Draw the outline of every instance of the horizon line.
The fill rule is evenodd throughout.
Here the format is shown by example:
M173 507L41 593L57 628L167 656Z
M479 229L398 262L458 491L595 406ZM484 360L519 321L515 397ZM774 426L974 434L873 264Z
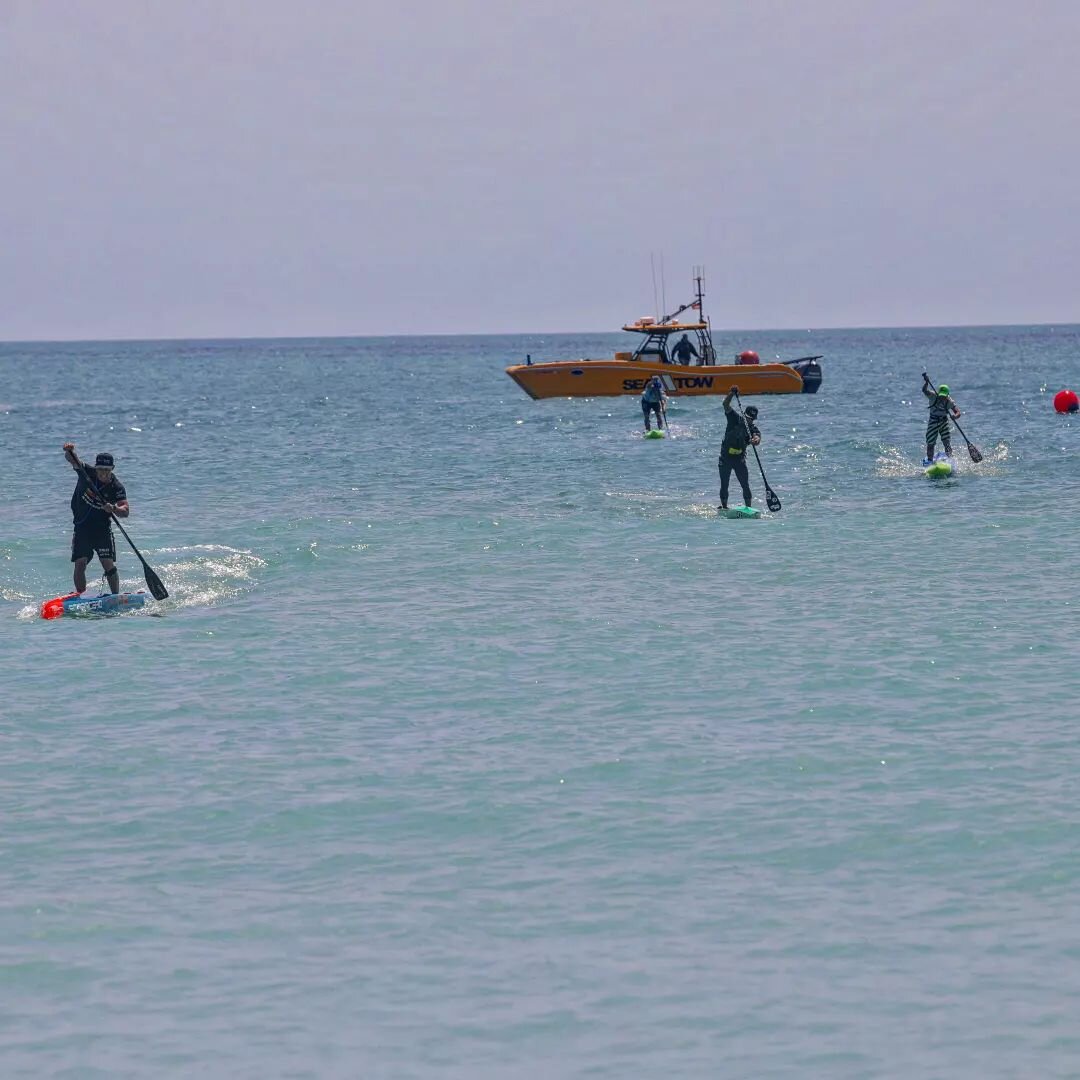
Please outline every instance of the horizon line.
M626 333L621 328L617 330L582 330L493 332L341 334L231 335L209 336L150 337L143 336L90 338L82 337L0 339L0 346L16 345L63 344L125 344L179 342L272 341L302 341L321 340L338 341L419 338L510 337L612 335ZM717 334L781 333L801 333L880 330L963 330L967 329L1080 327L1080 322L1064 322L947 324L929 323L925 324L798 327L736 327L711 330Z

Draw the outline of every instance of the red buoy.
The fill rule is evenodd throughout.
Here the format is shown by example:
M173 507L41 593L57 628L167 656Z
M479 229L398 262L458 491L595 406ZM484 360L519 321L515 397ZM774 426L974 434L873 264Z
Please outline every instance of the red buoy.
M1063 389L1056 394L1054 398L1054 405L1055 411L1062 414L1067 413L1074 413L1080 410L1080 399L1075 391L1068 389Z
M758 354L752 350L745 350L739 354L737 360L739 364L757 364L760 362Z

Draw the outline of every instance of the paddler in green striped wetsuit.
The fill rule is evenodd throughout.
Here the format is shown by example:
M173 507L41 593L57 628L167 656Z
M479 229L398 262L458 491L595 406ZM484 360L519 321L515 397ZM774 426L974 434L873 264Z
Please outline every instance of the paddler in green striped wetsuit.
M933 463L936 441L940 438L946 455L951 457L952 451L951 442L950 413L954 419L960 418L961 412L950 396L950 388L942 383L935 392L932 388L928 376L924 374L922 392L930 400L928 421L926 431L926 459L924 464Z

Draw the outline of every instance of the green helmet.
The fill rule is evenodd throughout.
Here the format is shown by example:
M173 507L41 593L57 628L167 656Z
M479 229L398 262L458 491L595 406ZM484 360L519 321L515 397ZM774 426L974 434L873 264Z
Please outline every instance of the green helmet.
M948 396L950 392L950 388L945 384L941 384L938 388L938 396Z

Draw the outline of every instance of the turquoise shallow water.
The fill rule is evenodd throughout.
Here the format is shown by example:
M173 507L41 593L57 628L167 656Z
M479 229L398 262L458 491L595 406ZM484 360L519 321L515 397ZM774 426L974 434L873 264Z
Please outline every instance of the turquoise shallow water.
M716 519L716 458L724 423L717 398L672 403L673 439L644 441L634 398L531 402L501 371L519 358L609 354L619 336L0 345L0 658L0 814L0 1071L6 1076L593 1076L1072 1076L1080 1072L1080 952L1078 835L1076 486L1080 418L1054 415L1052 393L1077 382L1080 327L726 334L721 352L825 353L825 384L817 396L761 398L762 460L784 510L755 523ZM85 455L112 449L133 505L129 531L173 595L152 614L46 624L33 616L39 600L68 590L69 472L59 448L70 438ZM986 461L973 468L957 438L958 478L932 484L921 475L922 369L949 383ZM124 584L140 585L139 563L119 541Z

